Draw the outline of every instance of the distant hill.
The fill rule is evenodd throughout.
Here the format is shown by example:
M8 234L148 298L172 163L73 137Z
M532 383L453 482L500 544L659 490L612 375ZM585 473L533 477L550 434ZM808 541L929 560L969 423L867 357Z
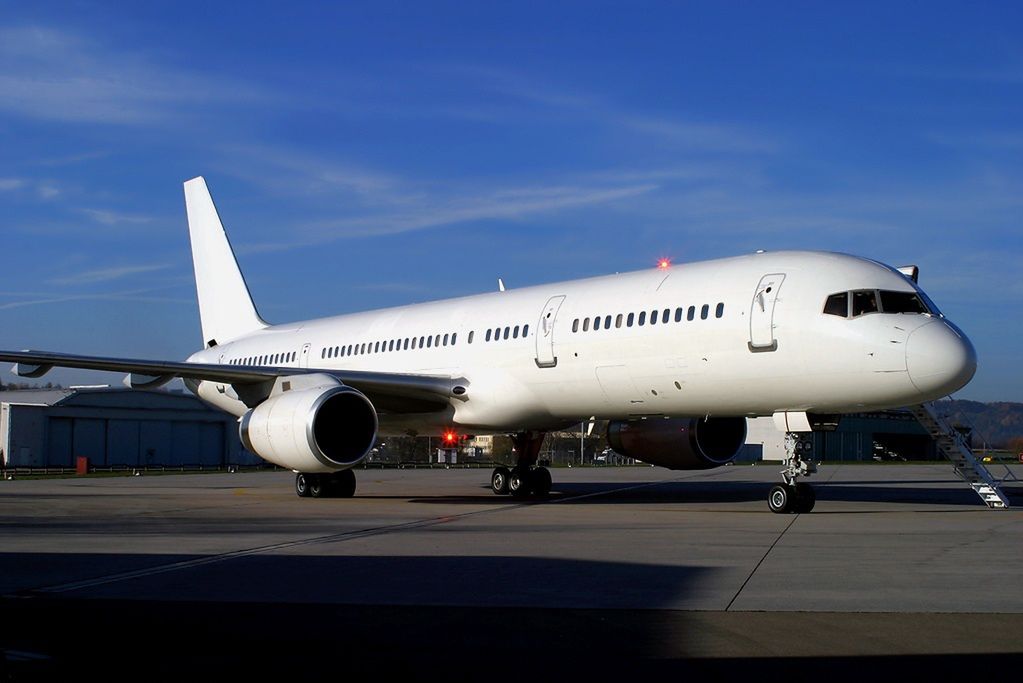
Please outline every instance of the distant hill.
M972 427L974 431L973 446L979 446L985 443L992 447L1006 447L1011 439L1023 437L1023 403L1005 402L984 403L966 400L936 401L939 412L950 417L954 423Z

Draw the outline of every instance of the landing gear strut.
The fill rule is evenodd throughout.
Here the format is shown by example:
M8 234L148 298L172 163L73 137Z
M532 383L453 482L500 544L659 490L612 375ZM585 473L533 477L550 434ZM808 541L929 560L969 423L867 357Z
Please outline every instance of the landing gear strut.
M544 432L522 432L511 436L518 463L512 468L501 466L494 468L491 479L491 487L494 493L500 495L510 495L518 500L530 497L541 498L548 496L552 486L552 479L549 469L534 465L537 461L544 437Z
M806 482L797 482L800 476L808 477L817 471L812 456L812 433L802 433L788 432L785 438L786 455L785 468L781 473L784 484L775 485L770 491L768 497L769 508L776 513L809 513L814 507L816 499L814 489Z
M316 498L331 497L349 498L354 496L356 488L356 477L354 471L350 470L343 471L326 474L310 473L297 473L295 481L296 494L300 497L312 497Z

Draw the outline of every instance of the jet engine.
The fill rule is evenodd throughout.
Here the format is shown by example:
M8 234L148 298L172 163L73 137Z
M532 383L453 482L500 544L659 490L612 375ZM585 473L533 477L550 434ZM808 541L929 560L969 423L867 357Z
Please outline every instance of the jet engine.
M745 442L746 434L746 419L739 417L720 417L716 418L683 418L612 421L608 424L607 436L609 445L619 454L669 469L678 470L708 469L726 464L736 456Z
M377 412L367 397L351 387L338 385L283 392L270 397L246 413L240 421L240 437L246 448L270 462L295 471L307 473L339 471L350 468L364 459L375 443L378 426Z

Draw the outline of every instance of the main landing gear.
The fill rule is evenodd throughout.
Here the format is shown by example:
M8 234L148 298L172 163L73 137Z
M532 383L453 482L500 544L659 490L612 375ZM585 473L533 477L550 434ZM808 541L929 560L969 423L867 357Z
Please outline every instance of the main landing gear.
M785 463L785 469L781 472L784 483L772 487L768 496L768 503L771 511L779 514L790 513L809 513L814 507L816 499L814 490L808 483L796 481L799 476L809 476L816 472L816 466L812 458L812 448L811 433L800 433L788 432L785 438L785 445L787 456Z
M331 497L348 498L353 497L356 489L356 477L354 471L350 470L343 471L326 474L310 473L296 473L295 488L297 496L319 498Z
M515 452L517 456L517 463L512 469L501 465L493 470L491 480L491 487L494 493L500 495L510 495L518 500L530 497L541 498L548 496L552 487L552 479L549 469L534 465L537 461L544 437L544 432L524 432L515 434L512 438Z

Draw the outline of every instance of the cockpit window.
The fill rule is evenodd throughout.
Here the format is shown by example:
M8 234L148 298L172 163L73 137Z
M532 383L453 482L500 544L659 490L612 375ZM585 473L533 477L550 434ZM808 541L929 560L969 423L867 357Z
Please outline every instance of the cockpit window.
M928 313L930 312L919 296L914 292L881 291L880 294L882 311L885 313Z
M824 310L824 314L840 316L844 318L848 316L848 292L841 292L828 297L825 304Z
M923 292L909 292L866 290L857 290L850 292L842 292L830 295L824 305L823 314L854 318L865 314L881 312L888 314L918 314L941 315Z
M878 311L877 299L875 290L861 290L852 292L852 317L856 317L862 315Z

